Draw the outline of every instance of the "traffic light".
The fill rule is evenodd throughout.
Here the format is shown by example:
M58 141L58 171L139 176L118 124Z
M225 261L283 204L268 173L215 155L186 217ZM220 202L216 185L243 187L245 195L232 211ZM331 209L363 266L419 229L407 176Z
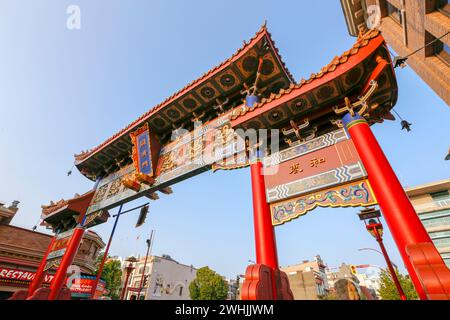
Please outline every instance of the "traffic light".
M351 265L350 267L352 275L353 274L357 274L356 266L355 265Z
M145 220L148 212L149 206L147 205L141 208L139 216L136 224L136 228L140 226L145 223Z

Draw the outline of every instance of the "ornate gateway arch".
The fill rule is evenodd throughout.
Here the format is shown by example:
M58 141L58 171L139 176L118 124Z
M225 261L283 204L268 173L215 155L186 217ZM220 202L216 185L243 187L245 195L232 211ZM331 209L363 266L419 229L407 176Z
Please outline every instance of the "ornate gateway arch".
M106 221L109 209L144 196L154 200L158 199L157 192L171 193L171 185L207 170L227 170L251 166L256 253L257 263L248 267L242 290L242 299L293 299L287 276L279 270L274 231L274 226L288 222L319 206L340 207L379 205L421 299L429 299L432 293L445 292L445 287L432 287L436 279L443 279L443 273L428 273L435 268L420 257L433 255L436 250L370 129L370 125L396 119L390 112L397 100L397 82L388 50L381 34L376 30L370 30L360 35L353 47L307 79L295 82L282 60L265 25L232 56L158 105L98 146L75 156L75 166L86 178L95 182L94 188L83 196L45 207L42 219L59 231L73 230L58 256L49 247L49 257L45 257L28 295L33 295L48 262L57 269L48 299L56 299L64 283L67 271L85 229Z

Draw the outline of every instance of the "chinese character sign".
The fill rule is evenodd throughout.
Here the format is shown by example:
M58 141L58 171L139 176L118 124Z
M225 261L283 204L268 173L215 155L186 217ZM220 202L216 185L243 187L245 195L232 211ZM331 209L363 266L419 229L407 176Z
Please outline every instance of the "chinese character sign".
M153 171L151 149L150 133L149 131L148 124L146 124L134 132L130 134L133 144L133 161L135 165L137 172L145 174L153 177Z

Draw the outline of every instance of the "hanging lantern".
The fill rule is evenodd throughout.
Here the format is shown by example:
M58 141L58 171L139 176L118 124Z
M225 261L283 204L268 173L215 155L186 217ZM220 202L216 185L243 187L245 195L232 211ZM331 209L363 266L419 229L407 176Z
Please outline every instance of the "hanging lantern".
M408 133L410 130L411 132L411 127L412 123L407 122L409 121L403 120L401 122L402 130L406 129Z

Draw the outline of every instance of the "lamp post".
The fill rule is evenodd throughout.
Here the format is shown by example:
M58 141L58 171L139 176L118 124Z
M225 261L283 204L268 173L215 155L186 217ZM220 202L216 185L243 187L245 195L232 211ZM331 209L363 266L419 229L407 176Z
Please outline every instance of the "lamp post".
M382 237L383 231L383 227L379 218L381 216L380 211L373 208L368 208L360 211L358 215L360 219L364 221L366 228L371 235L376 239L379 244L382 253L384 257L393 281L400 296L401 300L407 300L406 296L403 291L394 268L383 243Z
M148 209L148 203L144 204L122 212L123 204L120 205L119 210L117 214L112 217L116 218L109 238L105 251L98 270L95 282L93 285L91 293L91 299L95 299L95 293L97 289L98 284L103 271L104 265L108 257L108 255L110 247L119 219L120 216L126 213L131 212L137 209L141 209L141 216L144 208Z
M139 289L137 296L137 300L140 300L140 294L142 290L143 286L144 279L146 275L145 276L147 262L150 250L152 244L154 231L152 229L151 233L150 238L146 240L147 246L147 251L144 263L143 270L140 282ZM145 295L144 293L144 297L145 299Z
M129 277L131 273L135 268L133 263L137 262L137 260L135 257L131 257L124 261L129 262L128 266L125 268L126 272L126 277L123 289L122 290L121 296L121 300L124 300L126 294L129 278Z

